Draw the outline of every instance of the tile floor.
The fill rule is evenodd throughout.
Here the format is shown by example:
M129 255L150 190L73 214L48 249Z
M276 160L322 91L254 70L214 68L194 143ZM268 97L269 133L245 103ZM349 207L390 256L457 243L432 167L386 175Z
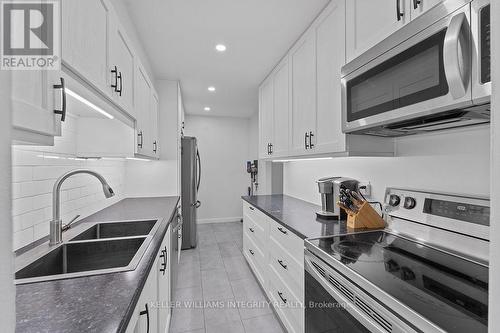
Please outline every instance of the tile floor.
M174 307L170 332L175 333L268 333L284 333L282 328L271 308L265 303L266 299L261 289L249 268L242 254L242 223L219 223L198 225L198 248L189 250L184 250L181 254L181 261L178 273L178 281L175 293L174 300L179 306Z

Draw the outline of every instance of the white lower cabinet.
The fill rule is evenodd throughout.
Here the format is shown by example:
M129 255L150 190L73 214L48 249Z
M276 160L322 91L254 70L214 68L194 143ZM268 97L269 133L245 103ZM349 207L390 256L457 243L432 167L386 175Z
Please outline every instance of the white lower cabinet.
M170 240L170 226L165 235L160 248L156 256L155 261L150 271L133 314L129 322L126 333L168 333L171 315L170 267L171 267L169 248Z
M304 333L304 310L303 306L304 300L304 251L303 240L292 232L246 202L243 202L244 219L243 248L244 255L252 270L267 294L283 324L289 333Z

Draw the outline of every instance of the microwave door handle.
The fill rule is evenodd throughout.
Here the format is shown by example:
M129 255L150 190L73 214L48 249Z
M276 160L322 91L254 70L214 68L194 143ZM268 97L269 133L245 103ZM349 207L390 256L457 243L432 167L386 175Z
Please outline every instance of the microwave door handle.
M469 66L468 59L469 37L467 33L462 34L462 29L464 24L467 24L467 18L464 12L454 16L451 20L445 36L443 51L444 65L445 72L451 94L456 99L463 97L466 93L467 83L467 75ZM465 47L467 50L461 52L459 47ZM465 31L469 31L469 29L464 29Z

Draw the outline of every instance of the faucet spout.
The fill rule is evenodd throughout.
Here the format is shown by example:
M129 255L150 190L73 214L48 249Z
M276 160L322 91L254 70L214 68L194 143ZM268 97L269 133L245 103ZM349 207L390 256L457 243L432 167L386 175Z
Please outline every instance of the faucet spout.
M74 175L79 174L87 174L91 175L95 177L101 182L103 191L106 198L109 198L115 195L115 193L102 175L92 170L86 169L77 169L68 172L59 177L56 181L53 188L53 218L50 225L49 245L53 245L58 244L62 242L62 236L63 226L60 214L60 199L61 187L65 180Z

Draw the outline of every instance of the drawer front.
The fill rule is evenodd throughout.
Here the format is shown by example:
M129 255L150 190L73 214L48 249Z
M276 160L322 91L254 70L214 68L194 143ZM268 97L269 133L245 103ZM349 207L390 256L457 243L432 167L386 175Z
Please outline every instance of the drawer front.
M262 212L255 207L251 205L246 202L243 202L243 209L244 217L248 217L254 222L259 225L266 231L268 231L270 218Z
M243 232L243 253L245 257L249 263L253 271L259 280L261 284L265 287L267 278L267 265L265 265L266 259L266 253L252 241L247 232Z
M275 241L286 251L299 263L303 262L304 244L303 240L299 237L294 234L289 230L285 227L278 223L273 220L270 225L270 234L271 238Z
M254 220L247 216L244 216L243 229L244 227L245 232L247 232L249 236L256 244L256 245L260 246L264 248L267 244L268 234L265 230L260 224L254 222Z
M302 261L298 262L286 251L273 239L271 239L269 249L269 265L274 268L274 269L283 281L285 281L292 290L295 291L297 296L301 299L303 298L298 295L303 295L304 291L304 275L303 254L302 257Z
M268 287L267 291L270 299L273 303L278 314L289 332L300 333L304 333L304 316L303 299L299 299L279 277L274 268L270 267L268 274L269 278L268 281Z

